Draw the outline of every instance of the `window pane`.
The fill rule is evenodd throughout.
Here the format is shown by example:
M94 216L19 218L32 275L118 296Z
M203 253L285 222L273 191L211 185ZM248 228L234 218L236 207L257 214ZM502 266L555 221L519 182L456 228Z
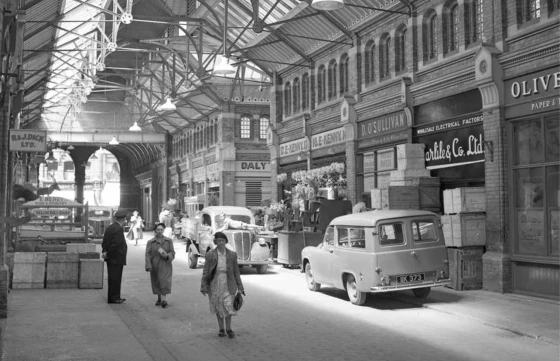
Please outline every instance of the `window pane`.
M324 240L323 242L326 244L331 246L334 245L334 227L330 226L332 227L328 227L325 233Z
M402 224L386 224L379 227L378 237L382 246L391 245L399 245L404 244L404 240L402 228Z
M560 207L559 209L560 201L560 166L553 166L551 167L547 167L547 188L546 197L548 205L549 226L549 230L551 246L551 254L557 256L560 254Z
M241 120L241 138L247 139L250 138L251 132L251 127L250 125L251 119L247 117L242 117Z
M513 143L514 163L515 165L539 163L543 161L543 153L544 155L541 131L542 124L540 120L533 120L531 121L516 122L513 127Z
M269 124L269 119L267 118L261 118L260 121L260 139L266 139L266 135Z
M517 250L519 254L540 255L546 255L546 246L544 234L544 187L543 168L538 168L517 170L514 174L515 188L515 200L517 229Z
M348 229L344 228L338 228L338 246L341 247L348 247Z
M350 229L349 237L350 247L355 248L365 248L365 230L362 228L353 228L355 229Z
M560 119L558 119L558 116L553 116L545 119L545 131L546 153L546 162L559 162L560 160Z
M436 228L435 224L432 222L425 222L421 221L412 223L414 241L418 242L430 242L438 240Z

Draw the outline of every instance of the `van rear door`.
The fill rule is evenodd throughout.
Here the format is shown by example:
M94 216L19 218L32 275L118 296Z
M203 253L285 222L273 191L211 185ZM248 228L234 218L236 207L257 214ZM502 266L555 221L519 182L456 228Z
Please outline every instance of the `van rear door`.
M414 274L414 264L410 241L406 234L407 222L403 219L393 220L382 221L377 224L377 238L374 251L377 256L377 267L381 268L380 276L388 276L392 285L405 283L409 283L409 277Z
M415 253L414 262L414 273L424 273L427 280L435 280L438 276L434 273L443 268L447 259L447 251L439 226L440 222L435 217L419 218L411 220L412 239L412 249Z

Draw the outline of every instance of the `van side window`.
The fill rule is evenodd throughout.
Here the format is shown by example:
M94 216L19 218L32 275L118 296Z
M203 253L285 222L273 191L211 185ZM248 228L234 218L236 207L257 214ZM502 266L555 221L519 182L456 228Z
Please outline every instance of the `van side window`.
M341 247L349 247L348 241L349 241L348 233L348 229L346 228L337 228L338 230L338 246Z
M353 228L349 230L349 241L350 247L355 248L365 248L365 230L362 228Z
M401 223L395 223L393 224L384 224L379 227L378 237L380 242L380 245L384 246L389 245L400 245L404 244L404 240L403 227Z
M210 226L212 225L212 223L210 215L206 214L203 214L203 225Z
M334 244L334 226L333 228L332 226L327 228L325 234L324 239L323 241L325 245L333 246Z
M412 224L413 238L415 242L432 242L438 240L435 223L428 221L413 221Z

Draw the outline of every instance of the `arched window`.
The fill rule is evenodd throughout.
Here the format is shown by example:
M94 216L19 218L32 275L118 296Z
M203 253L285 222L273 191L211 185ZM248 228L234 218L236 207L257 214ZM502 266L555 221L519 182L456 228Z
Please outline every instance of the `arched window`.
M426 17L424 23L423 30L423 34L424 62L432 59L437 58L437 15L435 11L431 10Z
M259 121L259 139L266 139L267 135L267 130L269 126L269 118L267 117L261 117Z
M301 103L300 98L301 95L300 82L299 78L295 78L293 82L293 107L294 113L298 113L300 110Z
M390 47L391 39L388 33L382 35L380 42L379 52L380 74L380 79L386 78L390 76Z
M291 103L292 99L291 92L291 85L288 81L285 86L284 95L284 115L287 116L291 114Z
M306 72L302 77L302 109L308 109L309 105L309 76Z
M348 92L349 90L349 58L347 54L343 54L340 61L340 67L339 65L340 73L340 95L344 95L343 94Z
M395 71L398 72L404 71L407 67L406 62L406 42L407 30L406 26L402 25L397 29L395 37Z
M482 40L483 28L483 0L471 0L469 1L465 1L464 10L465 8L465 29L466 33L465 40L467 46ZM534 1L523 1L524 4L532 3L534 11L530 12L529 16L540 17L540 0ZM527 15L522 10L523 16ZM525 21L533 19L533 17L525 20Z
M457 3L453 1L444 11L443 23L444 48L443 50L444 54L457 50L459 45L458 35L459 31L459 7Z
M326 99L326 70L324 65L321 65L318 70L317 82L318 98L318 103L323 103Z
M251 137L251 118L248 116L242 116L240 121L241 137L243 139L250 139Z
M375 43L371 40L366 43L364 54L364 67L365 83L367 84L371 83L375 81Z
M328 71L328 98L329 100L333 99L336 95L336 81L337 79L336 74L337 64L335 60L334 59L330 61Z

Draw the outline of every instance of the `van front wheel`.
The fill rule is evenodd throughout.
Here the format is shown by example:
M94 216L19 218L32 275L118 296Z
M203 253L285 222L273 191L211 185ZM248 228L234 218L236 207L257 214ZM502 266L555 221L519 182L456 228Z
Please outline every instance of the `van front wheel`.
M315 292L320 290L321 286L322 285L316 282L315 282L312 271L310 263L308 262L305 267L305 274L306 280L308 287L308 289Z
M425 298L430 294L431 288L429 287L423 287L425 288L420 288L414 289L412 290L415 297L420 298Z
M367 293L358 290L357 284L354 276L352 275L348 275L347 277L346 284L346 288L348 296L352 304L358 305L362 305L366 302Z

